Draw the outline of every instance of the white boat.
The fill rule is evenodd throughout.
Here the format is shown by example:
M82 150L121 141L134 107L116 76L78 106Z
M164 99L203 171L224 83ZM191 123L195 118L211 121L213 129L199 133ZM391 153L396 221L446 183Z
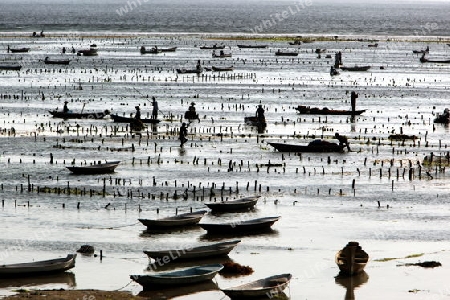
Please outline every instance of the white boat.
M272 298L281 293L287 286L292 278L292 274L280 274L261 279L245 284L225 289L221 289L226 295L232 299L240 299L259 298L263 297Z
M27 276L32 276L40 274L47 274L66 271L74 267L75 265L76 254L68 254L66 258L60 258L48 260L40 261L25 263L21 263L5 265L0 265L0 277Z

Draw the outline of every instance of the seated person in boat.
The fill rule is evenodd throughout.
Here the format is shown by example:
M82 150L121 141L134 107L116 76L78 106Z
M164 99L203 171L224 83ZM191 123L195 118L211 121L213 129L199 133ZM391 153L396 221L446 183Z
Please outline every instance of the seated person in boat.
M66 101L64 102L63 113L69 113L69 110L67 105L68 101Z
M265 110L263 108L261 104L259 104L257 109L256 111L256 115L258 122L263 123L265 122L265 115L264 117Z
M348 150L348 151L352 151L351 150L349 146L348 139L346 136L342 135L338 134L340 133L335 133L336 140L337 138L339 142L340 147L341 146L346 146Z

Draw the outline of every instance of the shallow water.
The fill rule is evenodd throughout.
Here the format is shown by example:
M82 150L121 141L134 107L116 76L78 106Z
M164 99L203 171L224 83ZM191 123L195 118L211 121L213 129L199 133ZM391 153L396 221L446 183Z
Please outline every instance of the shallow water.
M3 230L0 238L2 263L37 260L67 255L85 244L91 244L105 255L103 259L79 256L71 278L53 279L38 287L116 290L122 288L139 294L141 287L129 281L129 275L144 273L148 263L143 249L178 248L214 240L199 228L182 232L146 235L137 218L156 218L204 208L204 202L257 194L262 196L255 211L246 214L206 215L202 222L236 221L269 216L281 216L270 234L241 237L242 241L229 257L234 261L251 267L256 271L251 276L234 278L215 277L219 287L227 287L278 273L293 273L289 294L292 299L332 299L345 297L345 289L333 280L338 271L334 261L334 254L350 240L357 240L372 258L366 269L370 279L355 292L360 299L409 299L415 297L445 299L450 293L444 289L445 266L448 261L448 191L445 168L419 166L427 154L447 154L448 127L432 123L436 114L447 106L449 65L422 64L412 50L430 47L433 57L448 57L450 47L439 42L380 41L378 48L367 48L369 42L347 41L318 42L300 45L298 58L277 58L273 53L278 49L288 49L287 42L247 42L269 44L268 49L237 49L242 41L206 39L202 36L106 36L96 33L92 37L70 36L48 38L36 40L24 37L5 36L0 39L0 48L10 45L31 47L30 54L0 54L0 61L16 61L24 67L20 72L0 71L2 119L0 181L1 185ZM156 97L159 103L161 123L138 136L129 133L125 124L115 124L110 120L60 120L51 118L48 111L62 106L65 99L73 111L95 112L106 109L121 115L133 114L135 105L141 105L144 118L152 110L147 95ZM305 144L318 137L333 141L335 131L348 136L353 152L297 155L275 152L267 142L284 140ZM350 110L350 91L358 92L357 108L367 110L353 122L346 116L297 115L294 107L301 105ZM75 159L75 165L108 160L121 160L120 165L112 175L77 176L64 169ZM183 114L191 101L195 102L202 121L190 124L189 142L180 150L177 131ZM369 72L341 72L340 76L330 77L328 71L335 51L342 51L345 65L372 65ZM235 66L233 73L205 72L203 76L176 75L175 68L193 68L199 58L204 66ZM259 102L266 108L267 129L261 134L243 123L244 117L253 115ZM200 50L197 46L223 42L233 54L232 59L212 59L210 50ZM99 45L99 57L60 55L61 47L81 49L92 43ZM177 52L158 55L140 55L140 45L178 46ZM424 270L414 267L395 267L400 263L421 260L441 260L443 268ZM73 59L68 67L43 65L44 56ZM226 299L220 291L185 296L180 299ZM389 141L388 135L401 132L418 136L416 141ZM37 187L60 188L63 192L37 193ZM328 49L320 59L313 51L317 48ZM1 294L11 293L12 287L1 286ZM408 255L424 253L423 257L404 259ZM387 257L399 258L388 262L375 261ZM270 163L279 165L269 168L258 165ZM88 190L94 190L98 195L90 196ZM409 179L410 166L415 175ZM54 155L54 163L50 164L50 154ZM181 197L187 188L187 200ZM28 175L32 190L28 191Z

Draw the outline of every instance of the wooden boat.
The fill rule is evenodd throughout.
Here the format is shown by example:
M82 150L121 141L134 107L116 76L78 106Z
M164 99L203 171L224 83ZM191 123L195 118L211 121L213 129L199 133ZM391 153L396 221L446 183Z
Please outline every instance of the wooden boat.
M22 66L20 65L0 65L0 70L12 70L17 71L21 70Z
M30 48L9 48L9 45L8 47L8 51L10 51L12 53L25 53L29 52Z
M283 52L279 50L278 49L275 53L276 56L298 56L298 52Z
M86 49L77 51L77 55L79 56L83 55L84 56L96 56L98 55L98 51L97 46L96 44L92 44L89 49Z
M388 136L388 139L393 140L403 140L410 139L414 140L419 138L415 135L398 134L392 134Z
M212 50L219 49L223 49L226 47L223 45L219 46L217 45L213 45L211 46L201 46L200 49L201 49L208 50L206 49Z
M370 69L370 66L354 66L352 67L340 66L340 70L341 69L345 71L366 71Z
M160 49L162 53L163 52L175 52L177 49L177 47L172 47L168 48L162 48Z
M69 59L61 60L50 60L49 57L45 57L44 62L46 64L54 64L63 65L67 65L71 62L70 61Z
M302 44L301 40L295 40L297 41L289 42L289 45L301 45Z
M147 230L158 229L169 229L198 224L201 219L207 212L206 210L201 210L195 212L182 214L171 217L167 217L158 219L138 219L143 225L147 226Z
M63 272L70 269L74 267L75 265L76 254L68 254L66 258L60 258L48 260L32 262L28 263L23 263L4 265L0 265L0 277L27 276L32 276L36 275L49 274L59 272Z
M218 67L212 66L212 70L215 71L232 71L234 70L234 66L224 67Z
M350 276L360 273L364 270L370 256L360 247L358 242L349 242L343 249L338 251L335 257L335 261L338 266L340 270L340 274Z
M374 47L374 48L378 47L378 43L373 43L375 44L368 44L368 47Z
M120 116L115 114L111 114L110 116L113 120L114 122L119 123L130 123L134 121L135 119L133 118ZM160 120L156 119L140 119L143 123L150 124L155 124L160 122Z
M259 231L266 230L270 229L270 228L275 222L279 220L280 217L264 217L266 218L250 219L252 220L242 221L240 220L235 222L221 223L199 223L200 228L201 227L210 233L216 233L229 234L246 232L251 233L255 233Z
M213 59L214 58L225 58L232 57L232 53L224 53L216 54L214 51L212 54Z
M439 60L429 59L425 58L425 54L424 52L420 59L420 62L423 63L429 62L430 63L443 63L445 64L450 63L450 60Z
M253 208L256 204L260 196L250 196L252 197L247 197L239 199L226 201L216 202L210 203L206 203L204 204L214 212L229 212L236 211L249 210Z
M165 286L177 286L188 285L212 280L215 276L224 266L220 264L212 264L210 265L204 265L186 269L177 271L153 274L151 275L130 275L130 278L134 281L142 285L144 289L148 289Z
M298 145L282 143L272 143L274 142L267 143L280 152L343 152L344 145L340 145L336 143L334 143L323 141L317 142L313 141L307 145Z
M244 299L259 298L257 299L275 297L277 294L282 292L288 285L293 275L286 273L288 274L284 274L276 275L257 280L249 283L225 289L221 289L229 298L234 299Z
M267 124L265 120L265 118L261 121L255 116L251 116L247 117L244 117L244 123L250 126L254 126L263 128L267 126Z
M239 48L246 49L244 48L253 49L260 49L267 48L267 45L248 45L238 44L237 47Z
M112 173L114 172L116 167L119 165L120 161L114 161L116 162L111 162L86 166L66 166L66 168L75 174L82 174L86 175L97 174L103 174Z
M325 53L326 51L326 49L324 49L316 48L315 51L316 54Z
M166 261L168 257L171 261L178 260L176 261L187 260L195 260L207 258L220 256L224 256L228 255L230 251L234 249L239 242L240 244L240 240L229 241L202 246L188 248L167 250L151 251L143 251L149 258L158 259Z
M71 119L102 119L107 115L109 115L109 110L106 110L102 112L82 113L65 113L61 111L54 110L49 112L54 118Z
M186 69L182 68L184 69L176 69L176 72L180 74L184 74L193 73L199 74L202 73L202 69Z
M152 48L148 50L143 46L141 46L140 51L141 54L157 54L162 52L162 50L157 48L153 47Z
M366 111L367 110L354 110L356 111L348 110L339 110L324 108L321 109L316 107L311 108L306 106L299 105L299 106L294 108L296 109L299 114L306 114L327 115L360 115Z

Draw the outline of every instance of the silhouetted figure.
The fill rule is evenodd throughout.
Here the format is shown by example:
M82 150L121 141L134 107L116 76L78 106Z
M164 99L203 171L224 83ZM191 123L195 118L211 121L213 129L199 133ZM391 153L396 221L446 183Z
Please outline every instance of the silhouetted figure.
M257 109L256 111L256 115L258 122L263 123L265 122L265 118L264 114L265 110L263 108L261 104L259 104Z
M66 48L64 46L62 49L62 53L65 54L66 52Z
M356 98L358 98L358 94L356 92L352 91L351 94L351 106L352 112L354 115L356 108Z
M64 102L63 113L68 113L69 111L69 110L67 105L68 101L66 101Z
M340 133L335 133L336 140L337 138L339 142L340 147L341 146L346 146L348 151L350 152L351 150L349 146L348 139L346 136L342 135L338 134Z
M141 119L141 115L140 108L139 106L135 106L136 111L134 119L135 118L136 120L140 120Z
M158 103L153 95L152 100L152 107L153 105L152 114L152 119L157 119L159 107L158 109Z
M72 45L72 50L71 50L73 54L77 52L76 51L74 47Z
M189 140L186 137L188 133L187 130L187 125L186 123L182 123L182 127L181 125L179 135L180 143L180 147L183 147L184 143L185 143Z

